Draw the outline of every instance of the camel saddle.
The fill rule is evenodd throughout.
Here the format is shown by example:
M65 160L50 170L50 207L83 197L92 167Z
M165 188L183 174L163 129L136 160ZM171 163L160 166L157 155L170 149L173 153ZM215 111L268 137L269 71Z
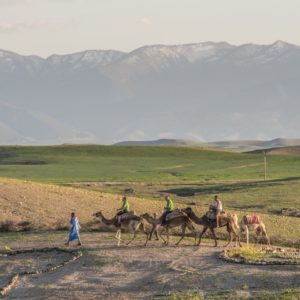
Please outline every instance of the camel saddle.
M254 215L248 215L247 214L246 219L247 224L251 225L254 224L259 224L261 220L260 216Z
M134 212L132 211L128 211L130 212L124 213L122 214L120 220L121 218L121 222L123 220L127 220L132 218L133 216L134 218Z
M206 219L212 220L216 220L216 218L215 211L212 209L211 209L204 215L208 218ZM219 213L222 215L226 215L226 211L224 210L223 210Z
M179 209L176 209L170 213L166 216L166 221L170 221L172 219L179 217L186 216L186 214Z

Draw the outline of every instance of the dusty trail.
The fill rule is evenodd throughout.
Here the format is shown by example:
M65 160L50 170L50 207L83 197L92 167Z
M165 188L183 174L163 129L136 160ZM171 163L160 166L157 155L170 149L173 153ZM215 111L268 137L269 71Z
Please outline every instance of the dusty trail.
M217 259L222 247L215 248L207 244L199 248L192 245L192 240L185 240L181 247L172 246L168 247L162 246L161 242L151 242L148 247L142 247L142 240L136 241L134 245L115 247L116 242L112 237L112 233L92 233L82 235L85 246L83 250L84 256L70 265L60 270L38 276L24 277L17 286L10 294L9 299L62 299L87 299L150 299L154 297L161 297L173 293L188 293L194 291L207 295L213 293L231 290L235 290L241 296L246 297L262 290L278 291L290 288L298 288L300 284L300 266L254 266L229 264ZM10 246L14 248L25 247L49 246L49 242L45 235L38 235L33 241L29 235L22 240L22 244L13 241ZM51 241L51 246L60 244ZM5 274L1 274L0 279L4 280ZM57 241L61 240L61 234L57 236ZM174 237L172 243L178 238ZM0 266L5 262L0 261ZM0 243L0 247L4 245Z

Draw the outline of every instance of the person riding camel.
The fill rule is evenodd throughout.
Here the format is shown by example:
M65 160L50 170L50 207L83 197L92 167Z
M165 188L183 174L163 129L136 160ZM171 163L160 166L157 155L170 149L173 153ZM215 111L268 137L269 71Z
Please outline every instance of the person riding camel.
M223 209L221 200L220 200L218 195L215 195L214 200L214 202L210 205L212 206L210 206L213 211L215 215L216 223L217 227L219 227L220 219L220 215Z
M174 205L172 200L171 199L169 195L165 196L166 203L166 207L164 208L164 212L162 216L162 224L165 224L167 220L167 216L171 213L172 213L174 209Z
M127 196L123 196L122 201L122 207L116 210L118 211L118 212L116 216L117 216L117 225L118 227L121 223L121 216L126 213L128 213L130 208L129 203L126 197Z

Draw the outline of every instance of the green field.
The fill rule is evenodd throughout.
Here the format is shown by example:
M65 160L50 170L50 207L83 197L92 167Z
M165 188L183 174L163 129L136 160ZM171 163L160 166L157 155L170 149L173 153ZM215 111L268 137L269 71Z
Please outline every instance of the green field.
M195 205L199 212L203 214L212 200L214 194L219 193L225 208L238 213L239 217L245 214L253 213L263 215L264 219L273 242L286 245L300 246L299 234L300 218L281 216L281 208L300 208L300 155L268 155L268 180L264 182L264 159L262 154L245 154L196 148L178 147L133 147L99 146L67 146L31 147L0 147L0 177L9 177L41 182L62 184L76 182L123 182L123 185L93 186L81 186L89 189L116 194L121 194L128 188L132 193L128 195L148 199L154 199L161 200L161 210L164 206L162 194L170 193L176 204L186 205Z
M75 146L68 145L64 146L34 147L0 147L0 176L44 182L61 183L83 181L126 181L149 182L170 181L174 182L193 181L213 182L218 181L263 180L264 174L263 156L259 154L244 154L195 148L179 147L127 147L105 146ZM282 179L300 176L300 156L272 156L268 156L268 179Z

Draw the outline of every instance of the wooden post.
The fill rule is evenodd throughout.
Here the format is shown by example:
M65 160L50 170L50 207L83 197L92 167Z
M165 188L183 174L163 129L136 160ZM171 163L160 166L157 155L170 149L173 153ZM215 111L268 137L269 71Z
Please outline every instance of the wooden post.
M264 151L264 179L266 182L267 178L267 151Z

